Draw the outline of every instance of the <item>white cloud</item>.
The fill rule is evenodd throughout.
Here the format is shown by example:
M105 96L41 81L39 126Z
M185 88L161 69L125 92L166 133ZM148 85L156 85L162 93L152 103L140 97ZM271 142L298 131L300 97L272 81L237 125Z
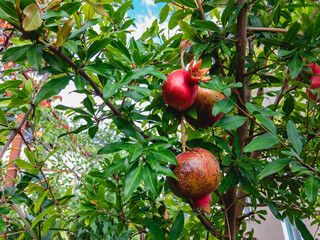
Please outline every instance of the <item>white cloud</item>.
M149 8L148 10L148 14L146 15L141 14L136 16L135 19L135 23L136 27L132 26L128 29L132 31L131 35L136 39L139 39L145 31L147 28L151 27L152 24L154 20L158 19L157 15L153 14L151 10ZM160 24L159 25L159 29L165 29L165 31L163 32L167 38L170 36L172 36L177 33L177 27L171 30L170 31L168 27L168 23L167 21ZM146 1L152 1L150 0L143 0Z
M143 0L142 3L146 5L150 5L155 6L155 4L153 0Z

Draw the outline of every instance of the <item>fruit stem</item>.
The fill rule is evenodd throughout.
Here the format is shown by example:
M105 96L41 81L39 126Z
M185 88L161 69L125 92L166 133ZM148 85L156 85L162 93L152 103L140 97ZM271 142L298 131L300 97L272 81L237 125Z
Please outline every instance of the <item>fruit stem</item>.
M181 136L182 148L182 152L186 152L186 142L185 129L184 120L185 122L184 111L181 111Z

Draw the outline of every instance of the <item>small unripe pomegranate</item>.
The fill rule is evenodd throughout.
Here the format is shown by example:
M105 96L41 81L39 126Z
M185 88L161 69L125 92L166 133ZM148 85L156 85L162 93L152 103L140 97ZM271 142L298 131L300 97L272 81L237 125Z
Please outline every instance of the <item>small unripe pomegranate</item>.
M174 108L179 110L183 110L188 108L192 105L196 98L198 93L198 87L197 83L201 81L207 81L212 79L208 77L204 77L204 75L209 69L200 69L201 63L201 59L198 63L193 66L193 60L191 63L188 71L183 69L176 70L167 76L167 81L164 81L162 88L162 95L165 102L170 106Z
M218 163L214 155L210 152L204 149L200 148L196 148L191 151L186 152L182 153L177 156L177 160L178 164L176 166L172 165L170 167L179 180L179 181L171 177L167 177L167 182L169 187L174 194L179 197L193 200L194 207L198 208L202 208L205 212L210 212L210 204L211 198L210 193L214 191L218 187L220 180L220 168Z
M212 114L212 109L214 105L217 102L225 97L224 95L216 91L199 87L198 90L198 94L196 99L192 106L194 106L196 110L197 114L197 119L195 119L190 116L186 115L186 118L188 122L192 125L197 128L205 128L205 129L210 127L223 116L223 113L219 113L215 118Z

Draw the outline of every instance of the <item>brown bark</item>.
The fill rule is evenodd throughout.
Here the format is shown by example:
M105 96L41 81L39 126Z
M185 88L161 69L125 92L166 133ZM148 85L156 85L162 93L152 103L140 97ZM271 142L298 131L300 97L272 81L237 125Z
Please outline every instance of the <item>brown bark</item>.
M239 91L238 98L238 105L242 110L238 110L238 115L248 117L248 112L244 104L250 101L250 93L247 87L246 77L245 62L245 57L247 53L247 18L248 6L244 5L240 11L237 18L237 35L236 50L238 54L238 58L237 67L235 72L235 76L236 82L242 83L242 87L237 91ZM241 215L244 206L241 202L233 203L237 198L243 194L241 191L237 191L237 187L233 187L232 189L229 189L224 197L225 205L226 209L228 209L226 218L226 224L229 224L229 240L234 240L235 238L236 232L238 232L240 226L237 221L237 217ZM248 119L242 126L237 129L237 134L239 138L241 149L241 154L243 153L242 150L246 144L246 141L248 129ZM246 3L246 0L238 0L237 3L238 8L241 4Z

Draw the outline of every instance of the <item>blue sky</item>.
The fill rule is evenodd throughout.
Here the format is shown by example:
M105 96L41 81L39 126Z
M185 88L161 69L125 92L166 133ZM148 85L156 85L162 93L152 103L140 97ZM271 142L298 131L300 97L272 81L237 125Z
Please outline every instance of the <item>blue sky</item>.
M131 9L128 11L128 15L133 18L135 18L135 23L137 27L138 28L129 28L132 30L136 30L134 34L135 38L139 38L146 28L150 26L154 20L159 18L160 8L164 6L166 4L164 3L159 3L155 4L153 0L133 0L133 3L134 9ZM167 27L167 23L165 23L160 25L161 28Z

